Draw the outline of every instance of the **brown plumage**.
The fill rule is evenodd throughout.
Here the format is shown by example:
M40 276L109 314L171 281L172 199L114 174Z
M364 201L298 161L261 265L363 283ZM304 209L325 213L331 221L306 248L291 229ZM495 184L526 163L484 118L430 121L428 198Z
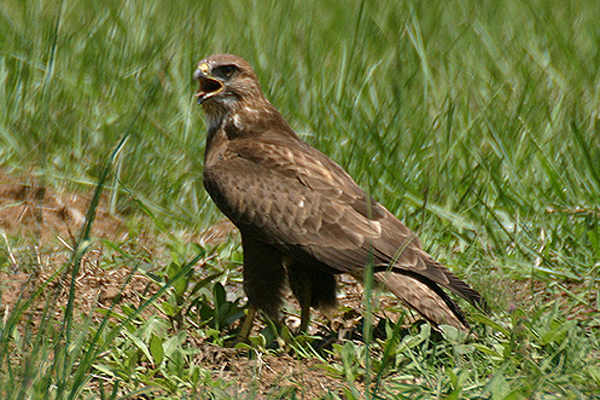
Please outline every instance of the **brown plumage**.
M251 306L241 334L244 338L249 334L256 309L261 309L270 317L277 320L286 280L301 305L301 331L308 327L310 307L333 307L336 303L336 274L349 273L362 282L362 274L369 262L374 266L374 278L435 326L446 324L465 330L468 325L459 307L441 288L447 289L476 305L484 303L481 296L424 251L417 237L385 208L370 198L339 165L300 139L280 114L264 96L255 73L247 62L235 55L219 54L200 61L194 76L201 85L196 95L198 104L202 104L208 129L204 168L204 185L218 207L241 231L244 255L244 288Z

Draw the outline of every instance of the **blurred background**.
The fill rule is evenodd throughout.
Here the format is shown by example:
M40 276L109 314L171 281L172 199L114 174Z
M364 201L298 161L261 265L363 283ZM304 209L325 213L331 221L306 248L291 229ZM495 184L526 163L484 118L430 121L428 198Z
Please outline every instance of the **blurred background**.
M304 139L347 169L360 184L413 229L428 228L420 235L436 235L462 247L474 247L478 257L503 258L502 266L536 265L581 277L600 260L598 227L600 188L600 136L597 125L600 108L600 30L596 29L600 8L596 1L504 1L484 3L465 1L338 2L218 1L6 1L0 6L0 164L5 174L36 176L50 186L85 191L96 185L98 173L121 136L131 134L114 162L108 189L111 211L123 215L139 210L137 199L169 226L198 231L222 218L207 198L201 183L204 130L201 110L192 99L197 88L191 77L197 61L212 53L231 52L246 58L255 68L266 94Z

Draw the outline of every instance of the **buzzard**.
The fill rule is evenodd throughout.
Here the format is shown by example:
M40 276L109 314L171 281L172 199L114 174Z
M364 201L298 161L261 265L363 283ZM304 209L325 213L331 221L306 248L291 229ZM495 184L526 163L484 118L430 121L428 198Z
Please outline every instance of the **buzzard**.
M301 332L309 326L310 308L329 308L336 304L336 274L347 273L362 281L367 264L372 266L374 280L384 286L436 327L443 323L465 330L469 326L459 307L442 288L450 290L475 305L484 305L481 296L423 250L418 238L383 206L369 197L341 167L319 151L304 142L263 94L257 76L248 62L234 55L217 54L200 61L194 75L200 86L195 96L203 108L208 131L204 161L204 185L215 204L237 227L241 233L244 257L244 288L249 304L249 310L239 335L244 339L249 335L256 312L260 309L276 321L283 301L284 287L288 283L301 308Z

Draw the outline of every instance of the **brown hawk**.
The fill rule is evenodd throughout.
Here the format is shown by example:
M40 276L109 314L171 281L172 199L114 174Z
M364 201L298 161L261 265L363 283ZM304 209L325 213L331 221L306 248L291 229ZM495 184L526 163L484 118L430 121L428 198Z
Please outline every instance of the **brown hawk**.
M249 311L241 332L242 337L248 337L255 313L259 309L277 321L286 281L301 306L301 330L307 330L311 308L331 307L336 304L336 274L349 273L362 282L366 265L372 265L375 279L436 327L443 323L465 330L469 325L459 307L442 288L446 288L476 305L484 304L481 296L423 250L418 238L383 206L370 198L339 165L300 139L281 115L263 94L255 72L245 60L231 54L217 54L200 61L193 77L200 83L195 98L203 107L208 130L204 163L204 185L216 205L240 229L244 255L244 287L249 303Z

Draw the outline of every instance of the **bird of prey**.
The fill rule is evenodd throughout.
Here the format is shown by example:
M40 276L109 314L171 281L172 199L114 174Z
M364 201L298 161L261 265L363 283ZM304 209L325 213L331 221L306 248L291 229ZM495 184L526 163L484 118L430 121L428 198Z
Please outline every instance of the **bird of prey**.
M237 227L241 233L244 258L244 289L250 305L239 336L246 339L249 334L258 309L277 322L287 283L301 306L301 332L309 326L310 308L330 308L336 304L336 274L347 273L362 281L367 265L372 266L374 280L385 287L436 327L444 323L465 331L469 326L459 307L442 288L447 289L476 305L483 305L483 299L479 294L424 251L418 238L383 206L370 198L341 167L325 155L302 140L263 94L257 76L248 62L232 54L217 54L200 61L193 77L200 82L195 97L202 106L208 131L204 159L204 185L215 204Z

